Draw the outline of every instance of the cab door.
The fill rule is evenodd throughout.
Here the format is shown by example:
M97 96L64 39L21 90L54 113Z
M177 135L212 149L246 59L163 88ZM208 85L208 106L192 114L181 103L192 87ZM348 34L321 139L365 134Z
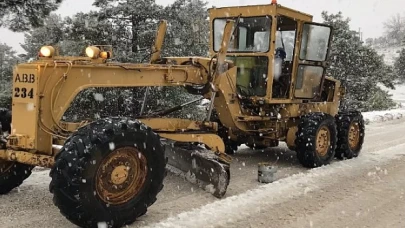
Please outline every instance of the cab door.
M332 32L332 27L323 24L313 23L303 23L301 29L301 42L300 51L298 57L298 66L295 83L294 97L298 99L309 100L313 100L320 96L322 85L325 75L326 68L328 65L327 60L329 55Z

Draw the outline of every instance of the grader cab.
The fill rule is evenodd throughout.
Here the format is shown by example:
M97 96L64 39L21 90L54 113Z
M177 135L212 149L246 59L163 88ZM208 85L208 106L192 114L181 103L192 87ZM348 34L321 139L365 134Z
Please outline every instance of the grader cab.
M317 167L328 164L335 157L343 159L356 157L361 149L364 137L364 125L361 113L354 111L339 111L339 105L345 91L339 81L325 76L333 28L312 22L312 16L273 3L268 5L220 8L210 9L210 57L160 57L167 24L163 21L159 26L150 63L144 64L114 62L109 59L112 55L112 48L107 46L92 46L87 48L84 56L59 56L53 46L43 46L37 61L17 65L13 77L13 90L12 111L1 109L0 116L2 133L0 155L0 193L5 194L17 187L30 175L33 167L38 166L51 168L50 190L53 194L54 203L68 220L81 227L96 227L99 222L105 222L112 227L120 227L131 223L144 214L149 206L155 203L167 170L181 173L197 181L199 185L219 198L225 195L229 183L231 156L237 149L238 145L245 144L255 149L278 146L279 142L286 142L290 149L296 151L298 159L304 167ZM210 100L205 118L197 121L187 119L167 118L167 114L174 112L195 101L147 115L141 109L138 118L112 117L74 123L64 122L62 117L78 93L86 88L99 87L148 87L152 86L183 86L189 92ZM144 103L150 98L145 96Z

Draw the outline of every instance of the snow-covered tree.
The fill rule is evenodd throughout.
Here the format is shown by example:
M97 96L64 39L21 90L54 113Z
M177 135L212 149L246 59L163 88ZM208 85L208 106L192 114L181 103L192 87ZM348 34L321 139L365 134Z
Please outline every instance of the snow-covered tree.
M165 41L164 54L175 56L187 55L188 56L207 56L209 44L209 28L207 6L207 2L199 0L176 0L175 2L164 9L164 16L169 24Z
M405 40L405 17L400 14L394 14L396 15L392 15L390 19L385 22L384 21L385 32L385 36L390 39L387 40L390 41L390 44L399 44L403 41Z
M364 45L355 31L350 30L350 19L343 17L342 13L334 14L329 14L323 11L322 16L326 24L332 25L334 29L331 54L331 66L327 73L338 79L343 81L348 91L347 98L343 104L343 108L366 110L371 110L391 108L394 104L389 95L377 85L381 83L388 87L393 88L393 83L396 78L392 69L384 63L383 56L379 55L375 50L368 46ZM381 98L383 99L375 99L377 97ZM376 102L382 100L385 102Z
M400 81L404 83L405 83L405 49L402 49L399 56L396 60L394 64L396 74L397 74Z
M120 45L116 46L117 55L121 57L120 61L125 61L138 62L143 60L147 52L149 52L155 35L155 30L163 8L161 5L156 4L155 0L96 0L94 4L95 6L100 7L99 18L100 21L109 21L114 25L115 35Z
M54 14L52 14L44 20L42 26L38 28L33 29L29 31L24 34L25 37L24 42L21 46L27 53L27 58L36 58L41 47L45 45L50 45L57 46L65 39L64 26L64 22L61 16Z
M36 28L40 27L44 25L44 19L48 17L52 11L57 10L63 0L10 0L6 1L0 1L0 27L4 27L8 28L13 31L19 32L23 31L27 31L31 28Z
M60 45L64 55L77 55L84 54L85 48L91 45L115 45L114 40L114 34L115 32L112 27L112 24L107 21L99 21L98 18L99 12L96 11L92 11L88 13L78 13L71 17L66 17L64 20L64 29L65 37L60 43Z
M0 44L0 107L3 107L10 108L11 104L12 79L13 73L13 68L15 64L19 61L19 57L17 55L16 57L16 52L9 46L5 44L1 43Z

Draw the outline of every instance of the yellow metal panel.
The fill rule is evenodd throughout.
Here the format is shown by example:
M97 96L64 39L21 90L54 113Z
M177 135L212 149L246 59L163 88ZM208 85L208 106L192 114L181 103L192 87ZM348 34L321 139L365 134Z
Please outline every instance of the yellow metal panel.
M195 142L202 143L208 146L212 151L217 152L221 154L225 154L225 146L223 141L218 135L214 134L186 134L160 133L159 135L164 138L165 138L180 142Z
M34 65L29 67L20 68L16 67L14 70L13 78L12 109L12 124L11 135L21 135L15 139L18 140L22 140L25 142L31 142L26 145L22 146L20 142L16 142L16 147L21 147L25 149L30 149L35 148L36 144L33 140L36 139L37 129L37 121L39 102L38 90L39 74L38 68Z
M0 159L8 161L15 161L24 164L43 167L50 168L54 165L54 157L45 155L41 155L23 151L7 150L2 149L1 151L0 149Z
M267 4L269 5L259 5L241 6L229 7L217 8L213 8L209 9L210 17L211 19L216 18L233 17L237 17L240 15L243 17L256 16L271 15L275 13L276 6L275 5L271 5Z
M240 15L243 17L251 16L266 15L273 15L280 14L294 18L297 20L312 21L313 17L312 15L308 14L286 7L279 5L272 5L269 4L265 5L257 5L239 6L229 7L217 8L213 8L209 9L210 14L210 18L217 17L236 17Z
M46 127L58 129L59 121L67 108L79 92L85 88L94 87L130 87L153 86L179 86L185 83L206 84L206 75L202 75L201 69L193 66L169 66L161 65L133 64L95 65L74 65L70 67L68 62L65 63L60 63L56 66L50 64L48 67L41 67L43 71L40 82L42 90L41 93L43 96L41 100L41 119Z
M203 130L208 131L216 131L217 127L217 123L213 122L209 122L195 121L187 119L169 118L149 118L147 119L141 119L141 122L152 128L153 130L158 131L164 132L165 131L169 132L178 131L188 131L190 130L199 131Z
M312 22L313 18L313 16L302 12L285 7L279 5L277 8L277 13L283 15L293 18L296 20L298 20L308 22Z
M159 59L161 54L162 47L164 42L165 35L167 30L167 22L164 20L162 20L159 25L156 37L155 43L152 49L152 54L151 58L150 63L152 63Z

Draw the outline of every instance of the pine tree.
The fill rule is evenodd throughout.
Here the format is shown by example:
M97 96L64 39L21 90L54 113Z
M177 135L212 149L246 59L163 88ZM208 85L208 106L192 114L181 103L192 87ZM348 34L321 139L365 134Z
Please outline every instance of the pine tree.
M64 22L61 16L55 14L51 14L50 16L46 18L43 22L43 26L31 30L25 33L24 36L25 37L24 42L21 46L27 53L27 59L33 58L37 58L40 48L45 45L59 46L61 41L65 40L64 26Z
M139 62L145 59L145 54L150 51L150 48L153 42L158 21L159 21L161 12L163 8L162 6L156 4L155 0L96 0L94 4L95 6L100 7L99 20L103 21L107 20L113 24L117 39L119 39L119 44L115 49L117 55L121 57L120 61Z
M209 40L209 26L207 18L208 17L207 8L207 3L200 0L176 0L174 3L166 7L164 11L164 16L168 23L168 28L165 45L164 52L166 55L177 56L208 56Z
M14 65L18 63L20 57L16 56L16 52L9 46L5 44L0 43L0 107L6 108L10 108L11 106L12 79L13 73L13 69Z
M396 60L394 65L395 71L396 75L397 74L400 81L401 82L405 83L405 49L402 49L399 56Z
M380 83L390 88L394 88L393 83L395 79L395 75L392 69L384 63L383 56L379 55L375 50L370 47L363 44L356 31L350 30L350 19L344 19L342 13L334 14L329 14L323 11L322 15L326 24L332 25L334 29L331 49L331 66L328 70L328 74L342 81L348 90L347 99L342 104L342 108L359 109L364 111L380 109L392 107L394 104L388 93L382 90L378 85ZM380 99L375 99L377 97Z
M63 0L11 0L7 1L0 1L0 27L5 27L11 30L16 32L27 31L31 28L38 28L44 25L44 19L48 17L52 11L57 10Z

